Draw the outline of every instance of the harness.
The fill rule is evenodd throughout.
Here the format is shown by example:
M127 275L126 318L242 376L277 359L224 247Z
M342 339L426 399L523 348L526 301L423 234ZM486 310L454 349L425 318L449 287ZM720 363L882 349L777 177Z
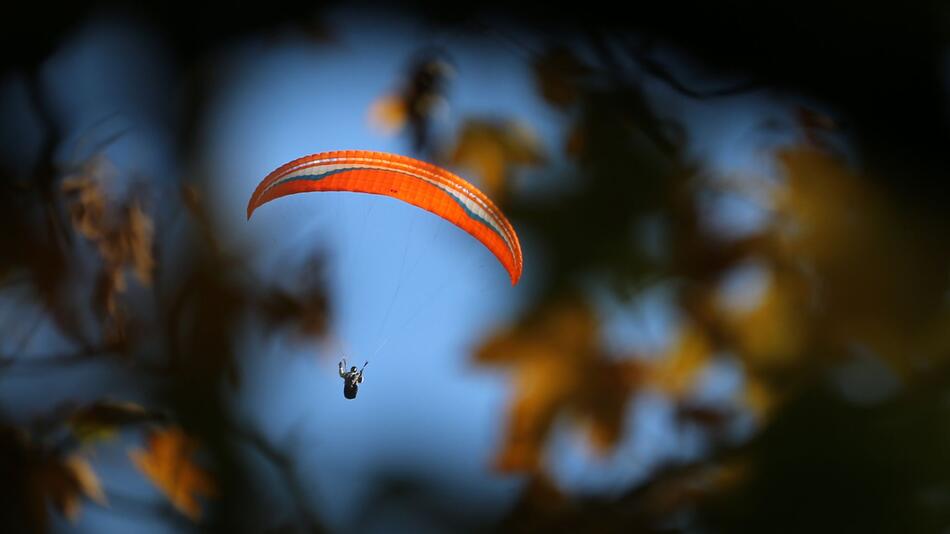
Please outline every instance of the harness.
M361 380L361 372L357 371L351 371L346 373L344 385L344 397L348 399L355 399L358 392L358 385Z
M340 371L341 375L344 379L344 397L348 399L355 399L358 392L358 385L362 380L363 369L368 365L368 361L364 363L363 367L361 369L348 371L344 373L343 370L346 361L345 357L340 364Z

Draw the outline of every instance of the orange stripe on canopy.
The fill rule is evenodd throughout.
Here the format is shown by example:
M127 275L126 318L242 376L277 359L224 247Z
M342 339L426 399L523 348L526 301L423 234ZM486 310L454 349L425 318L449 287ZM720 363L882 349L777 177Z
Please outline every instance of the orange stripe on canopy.
M493 253L509 273L513 285L517 283L522 273L522 253L517 235L509 221L487 196L467 181L440 167L405 156L369 151L338 151L315 154L294 160L276 169L263 179L249 200L247 211L248 220L258 207L274 199L296 193L326 191L346 191L381 195L395 198L433 213L451 222L477 239Z

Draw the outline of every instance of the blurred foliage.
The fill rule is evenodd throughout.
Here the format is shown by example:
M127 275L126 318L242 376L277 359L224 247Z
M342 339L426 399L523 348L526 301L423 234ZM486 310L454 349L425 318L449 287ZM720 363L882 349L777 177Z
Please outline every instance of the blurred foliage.
M473 353L477 365L506 369L514 378L494 468L527 478L519 498L497 523L440 501L440 481L399 472L379 481L368 506L378 509L397 502L425 511L444 530L644 532L939 532L950 524L950 426L945 424L950 377L950 218L947 213L946 22L946 6L907 2L900 10L862 3L794 3L769 9L749 3L646 9L617 13L585 4L558 10L513 10L503 22L488 16L497 5L406 3L405 10L431 26L489 39L493 30L531 36L533 45L520 48L539 97L565 125L561 146L546 147L522 117L463 117L457 132L436 135L434 120L448 105L449 83L466 83L443 50L425 49L409 62L402 78L368 110L372 122L393 135L407 135L415 151L467 172L501 204L536 255L526 257L532 295L516 320L485 337ZM259 280L220 242L202 193L197 138L215 83L205 69L224 44L292 23L319 46L334 47L319 8L277 4L234 10L231 24L218 24L218 12L198 6L183 25L176 10L156 5L125 6L130 14L164 31L184 84L175 140L182 176L171 190L132 180L99 151L66 166L55 156L70 134L45 91L40 67L90 8L82 2L40 17L25 17L9 31L21 45L3 52L1 67L24 77L42 138L37 159L27 176L16 175L4 160L0 200L0 282L5 292L25 287L68 350L34 355L10 342L0 360L0 375L32 369L47 372L95 362L113 366L147 391L147 405L103 398L36 414L0 413L0 530L47 532L52 513L75 520L85 505L159 516L184 530L192 525L220 531L322 531L323 523L303 494L290 451L261 437L234 414L228 393L241 386L238 341L251 321L317 338L327 336L333 307L316 258L292 290ZM660 394L675 406L676 425L700 429L708 445L694 459L662 463L615 495L577 495L560 486L552 471L548 447L556 427L578 428L601 457L616 452L633 402L644 394ZM778 175L727 180L690 154L689 129L653 99L657 86L685 100L707 103L765 88L819 102L828 112L790 102L782 140L764 148ZM679 319L670 341L656 354L619 353L605 342L604 323L591 287L629 304L660 285L670 288ZM89 460L98 448L139 434L145 441L129 450L130 464L161 491L171 507L152 506L103 483ZM768 214L763 224L739 236L716 231L702 208L702 197L732 194ZM296 518L275 518L258 497L270 489L254 486L247 446L273 464L295 503ZM696 396L703 373L721 362L740 366L742 386L727 406L706 404ZM762 267L762 289L740 305L732 303L725 281L751 264ZM513 185L527 166L544 178L572 185L549 195ZM738 439L727 429L752 417L754 429ZM661 230L652 245L636 230L652 224ZM689 61L661 60L671 50Z
M539 166L544 160L543 151L538 140L532 131L524 124L475 119L469 119L461 128L455 148L447 159L451 165L472 171L472 177L477 177L480 189L497 203L503 206L507 197L511 175L523 166Z
M447 103L445 96L448 82L454 73L454 68L445 52L438 50L423 50L410 62L406 78L393 93L381 96L370 108L370 122L383 132L394 133L407 129L415 151L424 151L430 149L434 119L446 111Z
M167 495L177 509L194 520L199 520L201 516L201 508L195 496L215 496L216 490L213 480L209 474L199 466L193 463L191 458L198 445L177 427L151 432L147 439L147 449L133 449L129 454L135 465Z
M582 299L574 298L555 303L525 318L525 322L486 341L475 356L479 362L487 364L507 364L515 368L516 377L513 386L515 397L512 403L506 441L499 452L496 463L499 468L508 471L538 470L544 443L557 416L562 413L570 414L582 424L589 425L592 445L602 450L610 448L620 438L625 404L640 377L640 366L629 362L613 362L607 359L599 341L597 320L591 309Z
M95 244L103 266L97 276L92 306L100 316L105 317L105 337L112 342L118 342L124 337L123 316L119 309L118 296L127 289L124 272L127 267L132 268L139 282L147 286L152 282L154 268L153 249L153 230L151 218L142 210L140 201L131 200L119 206L112 206L107 200L102 181L106 179L104 168L108 168L110 163L102 157L98 156L86 162L78 175L64 178L62 182L62 191L68 202L68 213L75 231Z

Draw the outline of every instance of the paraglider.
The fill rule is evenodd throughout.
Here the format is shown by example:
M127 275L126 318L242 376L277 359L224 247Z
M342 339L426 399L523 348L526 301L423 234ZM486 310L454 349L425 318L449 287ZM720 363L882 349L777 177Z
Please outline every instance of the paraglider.
M262 180L248 202L247 211L248 220L258 207L276 198L297 193L328 191L348 191L388 196L429 211L445 219L470 234L492 252L509 274L512 285L517 283L522 273L522 253L518 237L509 221L487 196L470 183L450 172L435 165L404 156L372 151L337 151L314 154L294 160L276 169Z
M336 151L315 154L297 159L283 165L272 172L261 181L249 200L247 210L248 220L261 205L280 197L302 192L357 192L391 197L436 214L465 231L484 245L498 260L506 270L514 286L522 275L522 253L518 237L508 219L486 195L467 181L438 166L400 155L368 151ZM347 400L356 398L366 364L359 370L354 366L347 370L344 358L339 364L339 375L344 381L344 396Z
M359 385L363 380L364 369L368 365L368 361L364 363L363 367L359 370L353 365L349 371L345 371L346 361L344 357L338 366L339 375L344 381L344 397L347 399L355 399L358 392Z

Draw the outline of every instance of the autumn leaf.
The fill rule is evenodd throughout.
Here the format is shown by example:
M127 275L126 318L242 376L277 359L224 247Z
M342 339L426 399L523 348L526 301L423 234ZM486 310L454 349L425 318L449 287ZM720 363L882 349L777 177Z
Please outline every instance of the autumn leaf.
M561 415L573 416L588 431L591 443L598 452L606 452L620 437L623 415L629 394L640 379L640 367L634 363L609 360L600 345L598 323L593 311L584 300L570 299L542 308L526 322L507 331L496 334L482 345L475 356L483 364L501 364L513 367L515 373L514 398L509 409L509 418L504 445L496 457L496 466L503 471L537 471L540 467L543 444L555 421Z
M683 327L677 334L670 351L657 359L650 367L648 378L649 382L675 398L680 398L690 392L700 371L707 365L712 354L712 343L704 331L695 325L688 325Z
M102 182L102 172L97 169L108 161L101 157L90 160L79 175L65 179L60 188L69 201L68 207L71 220L76 231L95 245L102 261L102 267L95 281L92 295L93 307L103 320L104 335L110 344L118 344L126 339L125 329L126 319L120 311L119 296L126 291L125 270L131 268L142 285L151 285L155 264L153 253L153 226L150 217L146 214L137 200L133 199L119 207L109 206Z
M154 264L152 253L153 229L151 219L146 215L138 201L134 199L121 206L110 208L102 182L102 172L94 170L108 161L101 157L91 159L84 167L84 171L78 175L65 179L60 188L69 201L68 207L71 220L76 231L95 244L105 264L113 270L127 266L132 267L141 282L147 286L151 281ZM121 282L114 285L125 287ZM93 170L85 169L92 166Z
M70 219L76 231L88 239L93 240L101 239L107 231L107 198L103 185L104 180L115 174L115 170L108 159L101 155L97 155L84 162L76 174L66 177L61 184L61 191L70 201L68 208Z
M131 266L140 282L147 287L152 281L155 265L153 254L153 238L154 230L152 220L143 210L139 202L133 202L127 207L125 230L122 234L128 248L127 261Z
M105 199L103 191L97 182L86 176L79 176L63 180L62 189L65 194L73 198L69 206L69 213L70 219L76 231L88 239L99 239L104 235Z
M151 220L144 212L138 202L134 201L123 207L120 217L102 238L96 240L98 249L107 268L118 270L129 267L133 269L141 283L146 286L151 283L154 264L152 253L153 230ZM118 285L124 290L124 282Z
M83 458L77 455L61 458L52 455L47 457L36 466L31 474L31 482L35 497L51 502L58 511L73 522L79 517L82 496L88 498L101 505L107 505L107 499L102 489L98 478L89 463Z
M195 522L201 518L202 512L198 497L202 496L211 497L217 494L216 486L210 474L194 462L192 458L198 447L196 442L176 426L150 432L147 438L147 449L133 449L129 454L136 467L164 493L176 508Z
M99 504L103 505L107 504L107 499L102 489L98 478L88 461L78 455L74 455L67 458L65 462L67 469L71 474L82 494Z
M730 329L740 355L747 364L754 369L772 370L795 364L801 357L814 338L814 325L810 323L809 304L809 289L800 277L788 272L773 270L769 283L760 301L751 310L724 313L722 320Z
M872 177L865 176L832 153L811 147L793 147L779 152L778 158L786 177L786 187L776 194L776 210L780 214L775 229L781 245L778 262L800 266L801 277L809 284L809 304L825 335L840 346L862 344L889 360L899 371L908 372L914 367L906 355L924 353L938 334L939 327L931 319L944 305L944 296L950 285L946 274L950 268L950 250L940 232L934 232L930 221L911 210L901 209L882 191L878 189ZM801 288L790 287L787 291L792 294L803 292ZM923 356L928 359L938 357L930 353Z
M408 118L407 104L401 96L393 94L387 94L380 97L374 101L370 108L369 115L369 121L371 125L384 134L395 134L404 127Z
M473 170L479 178L482 190L490 197L498 201L503 199L508 188L508 179L514 167L521 166L532 166L540 164L544 158L542 147L534 132L525 125L514 121L503 122L473 119L466 122L463 126L454 150L449 159L449 164Z

